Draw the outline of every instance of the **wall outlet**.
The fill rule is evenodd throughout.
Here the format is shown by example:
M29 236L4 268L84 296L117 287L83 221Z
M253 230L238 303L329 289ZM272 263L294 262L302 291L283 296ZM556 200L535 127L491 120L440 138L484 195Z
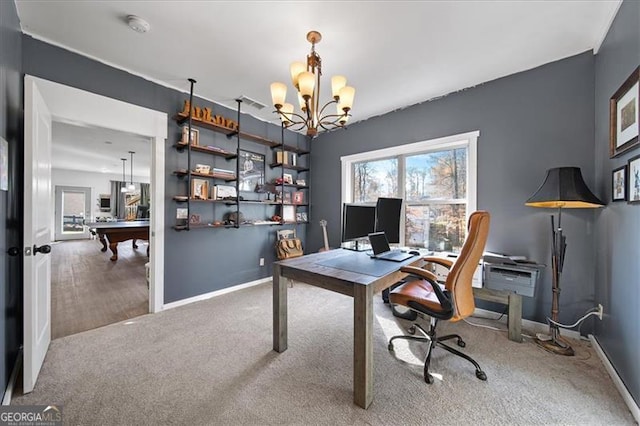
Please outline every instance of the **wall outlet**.
M259 266L264 266L264 258L260 258L259 261Z
M598 316L601 321L603 318L603 306L602 304L598 304Z

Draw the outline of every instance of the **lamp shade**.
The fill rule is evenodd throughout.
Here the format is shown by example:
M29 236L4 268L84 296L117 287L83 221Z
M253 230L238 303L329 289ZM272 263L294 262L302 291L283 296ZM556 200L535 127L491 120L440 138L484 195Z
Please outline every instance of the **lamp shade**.
M576 167L559 167L548 170L545 180L535 193L524 204L533 207L556 208L595 208L604 206L604 203L595 196L587 186L583 179L580 168Z

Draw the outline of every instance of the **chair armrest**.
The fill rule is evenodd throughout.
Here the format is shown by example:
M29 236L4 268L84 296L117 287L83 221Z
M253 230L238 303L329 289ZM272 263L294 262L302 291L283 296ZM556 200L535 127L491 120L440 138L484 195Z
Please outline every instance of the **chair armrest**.
M428 256L430 257L425 257L424 256L423 261L433 263L435 263L447 268L450 269L454 263L454 262L455 261L448 258L438 257L434 257Z
M439 282L438 284L436 275L424 269L416 267L410 266L405 266L400 269L401 272L405 272L419 277L429 282L434 291L439 302L443 309L448 310L452 310L452 306L450 298L441 288Z

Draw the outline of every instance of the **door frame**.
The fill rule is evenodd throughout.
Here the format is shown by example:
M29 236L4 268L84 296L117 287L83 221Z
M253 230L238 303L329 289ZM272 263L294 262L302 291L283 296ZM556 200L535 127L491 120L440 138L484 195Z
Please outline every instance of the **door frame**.
M151 138L151 195L154 205L150 212L150 242L149 313L161 312L164 301L164 261L165 211L165 146L168 130L168 118L166 113L146 108L54 82L25 74L25 85L30 81L37 86L50 110L53 120L83 126L95 126L122 131Z
M85 193L85 208L84 206L85 219L89 218L91 214L92 191L92 187L84 187L60 185L55 185L53 193L54 199L54 223L53 230L54 236L53 241L61 241L83 239L89 238L89 229L84 225L82 233L66 234L63 231L64 224L63 195L66 192Z

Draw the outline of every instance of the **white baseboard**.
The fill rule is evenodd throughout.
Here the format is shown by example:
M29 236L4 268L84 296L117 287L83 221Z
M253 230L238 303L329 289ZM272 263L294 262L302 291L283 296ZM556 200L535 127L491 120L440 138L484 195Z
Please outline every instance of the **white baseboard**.
M7 385L2 402L2 405L10 405L14 388L16 387L19 374L22 367L23 359L23 349L21 346L20 348Z
M248 288L254 286L269 282L272 280L272 277L267 277L246 283L240 284L200 295L162 305L162 310L172 309L177 307L182 306L199 301L205 300L225 294Z
M591 334L588 335L589 339L594 349L599 356L616 387L634 418L637 423L640 424L640 408L633 398L605 353L595 337Z
M526 328L536 333L549 334L549 325L525 319L522 319L522 328ZM474 314L480 314L479 316L485 317L491 319L496 319L500 314L495 312L479 308L475 308ZM561 329L561 335L573 339L580 340L580 333L576 331L572 330L565 329Z

